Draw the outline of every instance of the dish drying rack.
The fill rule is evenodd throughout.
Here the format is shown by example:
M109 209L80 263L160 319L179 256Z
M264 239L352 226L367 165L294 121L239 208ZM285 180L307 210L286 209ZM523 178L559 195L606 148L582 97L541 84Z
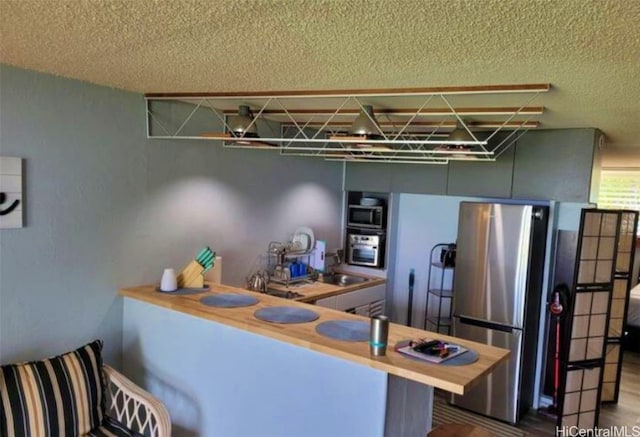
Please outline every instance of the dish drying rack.
M315 249L307 250L302 250L293 242L284 243L276 241L269 242L267 254L268 256L267 268L270 282L286 285L298 283L313 279L313 273L294 277L283 277L283 274L278 275L278 266L281 272L285 267L288 260L294 259L307 258L303 261L308 267L310 264L310 259Z

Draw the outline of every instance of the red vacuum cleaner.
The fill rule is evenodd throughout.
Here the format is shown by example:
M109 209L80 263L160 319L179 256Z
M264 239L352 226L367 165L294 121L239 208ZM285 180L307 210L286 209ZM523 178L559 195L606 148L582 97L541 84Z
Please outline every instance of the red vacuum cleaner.
M560 358L562 325L561 320L567 312L568 308L569 289L567 285L563 283L556 286L551 295L550 301L548 305L548 309L552 317L552 324L555 320L555 343L554 366L554 382L553 403L549 407L540 409L540 413L546 416L556 418L559 412L558 400L558 394L560 382Z

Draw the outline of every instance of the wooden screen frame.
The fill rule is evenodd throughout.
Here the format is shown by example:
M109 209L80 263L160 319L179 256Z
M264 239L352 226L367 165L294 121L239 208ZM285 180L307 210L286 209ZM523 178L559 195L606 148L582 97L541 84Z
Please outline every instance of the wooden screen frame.
M617 246L620 237L621 215L618 211L595 209L583 209L581 215L574 273L567 318L566 330L563 336L563 347L561 355L561 368L557 423L557 427L574 426L584 429L597 427L599 418L609 325L609 319L618 251ZM586 337L573 337L576 320L576 310L582 311L582 307L577 307L578 299L582 305L585 298L579 296L590 298L588 312L580 312L578 316L588 318L587 327L580 327L588 333ZM572 339L576 341L585 339L583 359L572 358ZM592 335L592 318L601 316L605 314L601 335ZM602 345L594 344L597 357L589 354L589 343L592 338L597 339L602 338ZM568 406L576 397L578 403L577 412L568 412ZM594 410L582 410L582 403L587 397ZM577 372L581 372L579 384L579 388L567 393L567 388L575 388ZM599 306L606 305L606 309L602 308L596 314L592 311L597 297ZM593 219L598 216L597 233L593 233ZM600 263L612 262L610 268L605 270L600 267ZM589 245L585 244L586 238L593 239ZM597 368L598 375L592 374ZM613 226L612 230L604 228ZM595 393L596 400L591 399ZM585 374L588 378L585 384ZM598 383L594 384L596 376ZM607 240L613 237L613 241Z
M638 224L639 215L638 211L628 210L620 210L620 222L619 237L617 243L617 257L621 252L621 245L623 236L629 236L629 262L623 266L618 266L618 259L616 259L616 270L614 276L614 287L612 295L612 302L614 299L616 281L626 280L625 295L625 301L623 305L622 326L620 335L616 337L609 336L610 332L610 327L607 331L605 366L603 370L603 380L602 383L604 392L604 384L614 384L613 397L601 399L601 403L618 403L620 388L620 382L624 352L623 346L628 315L629 300L635 258L636 232ZM607 372L607 366L613 365L615 361L607 361L610 354L610 349L618 348L615 379L611 381L605 381L604 378ZM612 305L611 304L609 314L610 321ZM607 394L603 393L603 397Z

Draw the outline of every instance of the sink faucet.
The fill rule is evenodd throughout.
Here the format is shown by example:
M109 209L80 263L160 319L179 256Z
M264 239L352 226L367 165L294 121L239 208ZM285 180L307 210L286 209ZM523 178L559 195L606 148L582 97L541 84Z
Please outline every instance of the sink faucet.
M327 271L333 273L335 270L336 266L340 265L342 262L343 253L344 253L343 249L338 249L334 252L331 252L325 253L325 263L328 258L332 258L333 259L333 263L327 268Z

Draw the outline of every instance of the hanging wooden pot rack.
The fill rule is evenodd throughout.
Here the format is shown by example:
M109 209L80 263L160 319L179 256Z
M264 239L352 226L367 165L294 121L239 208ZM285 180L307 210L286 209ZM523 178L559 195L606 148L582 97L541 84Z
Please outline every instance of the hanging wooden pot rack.
M148 138L161 139L215 140L230 148L251 148L278 151L284 155L311 156L353 162L380 162L444 164L451 160L494 161L527 131L541 126L538 117L544 114L544 106L530 106L539 95L550 91L551 84L536 84L384 89L203 93L149 93L145 95ZM374 109L368 116L376 131L367 135L353 135L350 130L356 117L363 117L366 107ZM249 107L251 115L247 120L246 133L232 130L229 120L237 114L239 105ZM449 139L449 133L456 128L463 129L464 139ZM490 99L495 99L501 105L487 106ZM474 101L479 99L482 104L474 107Z

